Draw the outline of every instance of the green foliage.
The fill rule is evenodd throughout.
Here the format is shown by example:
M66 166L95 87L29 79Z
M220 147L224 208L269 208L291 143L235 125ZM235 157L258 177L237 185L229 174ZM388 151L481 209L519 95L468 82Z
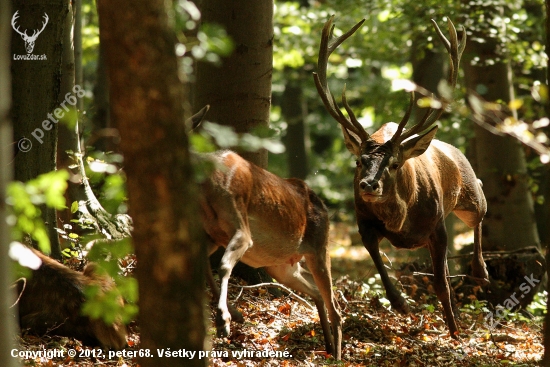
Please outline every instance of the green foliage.
M461 309L462 312L470 314L476 316L483 316L487 315L490 311L487 306L487 301L474 299L470 302L464 305Z
M37 241L39 248L46 253L50 253L50 243L46 229L42 220L40 206L46 205L46 206L57 209L65 209L65 203L64 193L67 187L68 173L64 170L48 172L26 183L18 182L13 182L9 184L7 191L8 196L7 202L12 211L7 220L12 227L12 239L22 241L24 234L29 234L33 240Z
M86 257L97 265L98 273L112 278L117 286L106 293L97 286L89 286L85 291L87 300L83 307L83 313L93 318L102 318L105 322L109 323L119 318L125 323L129 322L137 315L138 309L137 303L138 293L138 287L137 280L133 277L122 274L118 259L123 259L134 251L133 250L131 239L127 238L114 242L98 240L94 242L93 246ZM123 305L117 301L121 297L126 301Z
M543 291L536 294L531 304L527 307L527 311L528 311L533 315L537 316L541 316L545 315L547 311L548 293L547 291Z
M548 295L546 291L536 294L532 303L527 307L525 311L521 310L515 311L510 311L502 307L497 315L493 315L493 319L497 319L494 321L506 321L532 323L542 323L542 320L547 311L547 301ZM487 301L481 301L476 299L464 305L461 309L462 312L470 314L479 321L483 323L487 321L486 317L490 316L491 311L488 306Z
M194 132L190 137L190 141L192 150L198 152L212 152L219 149L239 149L252 152L264 149L272 153L278 154L283 152L285 148L276 136L277 130L260 127L249 133L236 133L232 127L206 121L201 124L201 128L199 132Z
M436 308L435 309L435 305L431 304L424 304L422 305L424 309L428 311L430 313L434 313Z
M195 63L198 61L204 61L216 64L221 63L221 57L230 55L234 48L234 42L227 34L224 28L216 24L207 23L203 23L198 27L200 19L200 11L192 1L184 0L179 0L174 3L174 13L175 27L179 43L176 47L176 54L181 57L180 61L180 65L183 76L187 80L193 81L193 74L195 70Z
M112 214L125 214L127 210L126 178L124 172L120 170L119 166L123 164L123 158L121 154L107 153L99 151L93 151L86 158L86 174L93 188L95 189L97 198L106 211Z
M273 110L277 111L283 91L288 84L301 85L307 107L306 123L310 138L312 151L309 157L310 174L307 182L333 206L345 210L352 207L352 175L355 160L344 147L340 129L324 109L313 83L311 73L316 70L316 61L322 26L331 14L335 14L335 36L340 35L361 19L366 18L365 24L330 57L327 74L329 86L338 101L343 88L346 83L348 101L361 123L371 133L382 124L389 121L400 121L408 104L408 96L404 91L395 91L392 81L402 78L411 78L414 65L410 60L422 60L428 50L438 53L445 52L429 21L434 18L441 26L448 16L460 30L464 25L468 33L470 42L500 42L501 53L513 61L516 89L524 102L519 112L528 122L544 116L544 103L530 97L537 95L537 86L544 82L546 55L544 51L544 14L542 1L499 0L462 2L447 1L329 0L310 7L300 7L298 3L276 0L274 35ZM443 116L436 139L449 142L465 152L469 139L474 135L469 112L463 103L464 87L460 78L452 113ZM280 113L272 113L272 123L285 136L288 124ZM281 158L270 158L270 169L284 176L287 172L281 171Z

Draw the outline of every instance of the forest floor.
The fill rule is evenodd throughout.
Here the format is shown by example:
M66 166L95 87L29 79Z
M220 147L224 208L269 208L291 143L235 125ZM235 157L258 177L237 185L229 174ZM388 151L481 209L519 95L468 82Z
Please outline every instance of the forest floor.
M499 320L498 327L491 329L486 325L487 307L474 300L473 305L463 306L459 322L460 334L457 340L451 338L443 318L442 309L425 275L403 289L409 295L410 314L402 315L393 311L386 300L372 261L362 246L352 246L348 233L349 227L333 226L331 233L332 270L336 296L343 318L342 362L337 362L325 352L323 335L316 309L300 301L292 294L276 298L265 287L243 288L245 284L237 279L231 279L229 299L244 315L244 324L232 323L230 338L215 338L214 309L210 307L209 346L209 365L217 367L228 366L315 366L322 365L365 366L538 366L543 355L542 318L515 317ZM139 366L135 359L129 358L108 359L104 358L68 357L48 360L38 358L25 360L25 365L40 366ZM20 350L76 349L82 355L92 355L94 351L69 338L24 336ZM129 336L129 346L126 350L139 350L139 334L132 332ZM408 255L412 260L416 254L406 251L400 253L398 263L406 263ZM391 261L396 253L388 248L383 249L387 254L388 265L397 268ZM395 272L390 269L390 277Z

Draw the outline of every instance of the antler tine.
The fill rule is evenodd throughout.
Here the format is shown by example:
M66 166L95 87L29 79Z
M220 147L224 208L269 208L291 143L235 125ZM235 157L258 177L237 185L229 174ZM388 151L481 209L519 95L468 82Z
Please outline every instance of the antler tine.
M428 128L423 126L427 126L430 127L433 121L428 124L425 123L431 118L433 112L434 112L433 108L428 108L426 112L420 121L410 129L406 130L402 136L403 137L399 140L402 141L413 135L423 131L427 129Z
M341 99L342 99L342 103L344 107L350 118L351 122L360 135L359 135L362 140L364 139L368 139L369 136L364 129L357 119L353 111L347 102L347 99L345 94L346 90L346 84L344 84L344 86Z
M410 95L410 99L409 106L404 116L398 126L397 130L391 139L393 141L400 141L400 137L404 128L408 122L411 114L414 103L414 101L415 95L413 90Z
M450 65L449 66L448 84L454 89L458 80L459 65L461 57L466 45L466 30L463 28L461 33L462 37L459 43L456 28L450 19L448 19L449 41L445 36L438 26L434 19L430 19L439 37L449 54ZM401 142L414 134L419 133L430 128L432 124L440 118L446 108L451 102L443 96L441 98L441 105L435 113L431 107L420 122L412 127L411 129L407 130L398 137L398 141Z
M344 87L342 100L345 108L351 119L346 118L340 109L328 86L327 77L327 73L328 59L334 50L347 39L356 32L359 27L364 23L364 19L358 23L347 32L339 37L331 40L334 28L333 22L334 16L333 14L323 27L318 59L318 69L317 73L313 73L315 83L319 94L327 110L335 120L347 129L359 136L363 141L370 137L357 120L351 109L347 103L345 96L345 87Z

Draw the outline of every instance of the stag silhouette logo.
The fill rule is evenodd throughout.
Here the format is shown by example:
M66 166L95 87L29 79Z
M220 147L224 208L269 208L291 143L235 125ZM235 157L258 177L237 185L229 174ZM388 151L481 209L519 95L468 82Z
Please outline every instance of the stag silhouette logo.
M27 29L23 32L19 31L19 26L16 26L16 21L19 16L17 10L12 18L11 23L13 29L19 34L20 34L25 43L25 47L28 54L32 53L34 48L36 39L42 32L45 28L49 20L48 15L44 12L44 21L41 30L33 30L33 34L31 36L27 35Z

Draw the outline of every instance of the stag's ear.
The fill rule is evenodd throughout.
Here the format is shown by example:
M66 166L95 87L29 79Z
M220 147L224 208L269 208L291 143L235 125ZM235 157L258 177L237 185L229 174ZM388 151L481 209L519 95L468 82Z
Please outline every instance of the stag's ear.
M185 123L186 127L186 132L189 132L193 130L199 126L202 122L206 114L209 110L210 106L206 105L200 110L195 114L188 119L187 119Z
M434 137L439 126L435 126L426 133L407 140L402 143L403 161L404 161L410 158L416 157L422 154L426 151Z
M344 137L345 145L350 152L354 155L358 157L361 155L361 141L359 137L354 133L346 129L345 127L341 126L343 133Z

